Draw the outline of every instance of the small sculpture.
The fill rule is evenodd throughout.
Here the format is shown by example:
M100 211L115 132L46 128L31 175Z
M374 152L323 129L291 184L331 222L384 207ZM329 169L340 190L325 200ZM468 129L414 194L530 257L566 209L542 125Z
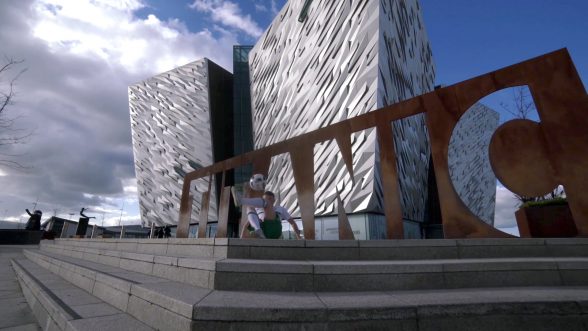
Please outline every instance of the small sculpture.
M40 231L42 213L43 212L39 210L35 210L32 214L27 208L26 211L27 213L30 217L25 227L26 230L35 231Z
M81 209L80 214L83 218L89 218L87 219L94 218L96 217L89 217L84 214L84 212L86 208L85 207Z
M86 235L88 224L90 219L96 217L89 217L84 214L85 209L87 208L82 208L80 212L80 216L78 224L76 231L76 236L80 236L84 237Z

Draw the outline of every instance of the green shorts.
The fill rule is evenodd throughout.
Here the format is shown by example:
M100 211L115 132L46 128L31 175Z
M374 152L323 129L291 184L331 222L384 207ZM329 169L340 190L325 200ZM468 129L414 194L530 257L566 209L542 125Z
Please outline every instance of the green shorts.
M277 239L281 238L282 234L282 225L280 220L278 219L274 219L272 220L264 220L260 225L263 232L267 239Z
M282 236L282 227L281 220L277 219L267 219L262 222L260 222L260 226L264 234L267 239L280 239ZM248 231L253 231L253 226L252 228L249 224L248 227Z

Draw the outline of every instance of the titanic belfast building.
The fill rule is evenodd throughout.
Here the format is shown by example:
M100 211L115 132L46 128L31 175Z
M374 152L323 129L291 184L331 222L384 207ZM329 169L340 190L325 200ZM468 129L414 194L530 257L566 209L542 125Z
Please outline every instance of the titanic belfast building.
M207 59L199 60L147 79L129 87L129 101L137 182L143 225L177 224L183 177L186 173L230 157L267 146L355 116L434 90L435 68L418 0L331 1L289 0L253 47L234 46L234 66L232 74ZM335 142L320 144L314 148L315 175L316 239L336 239L336 191L340 193L357 239L384 238L383 198L379 168L379 149L374 128L355 133L352 137L354 179L350 178ZM438 237L442 235L433 231L440 223L434 175L430 168L430 151L424 117L420 114L394 122L392 127L397 160L405 234L406 238ZM453 134L449 152L450 172L457 192L474 213L489 223L493 223L496 180L489 166L487 151L490 136L498 124L497 113L477 103L463 117ZM275 191L281 205L299 216L297 198L289 155L273 157L269 172L269 189ZM191 218L197 222L200 193L212 186L209 220L214 222L221 178L212 178L212 184L201 179L191 189L195 199ZM224 183L244 182L250 174L250 168L234 170Z

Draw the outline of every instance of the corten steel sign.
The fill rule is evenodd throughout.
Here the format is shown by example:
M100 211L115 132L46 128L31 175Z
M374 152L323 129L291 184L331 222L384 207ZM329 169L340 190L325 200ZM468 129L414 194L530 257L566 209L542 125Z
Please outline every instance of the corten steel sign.
M267 174L271 157L284 153L290 154L306 240L315 238L314 177L313 149L316 144L333 139L337 142L351 177L353 179L351 133L375 127L378 133L382 179L388 239L403 239L403 228L396 162L391 123L395 120L425 112L440 203L445 238L486 238L510 236L483 222L467 208L454 189L448 169L448 148L452 132L462 114L477 101L492 93L505 88L528 85L535 103L540 119L539 123L528 120L512 120L501 125L493 135L489 149L491 165L498 179L514 193L527 196L545 195L559 184L564 186L579 236L588 236L588 152L588 96L567 51L563 49L389 106L223 161L187 174L184 180L177 237L188 237L192 199L189 191L191 181L220 173L251 163L255 173ZM224 212L219 215L219 232L225 235L228 213ZM226 210L229 198L221 201L220 210ZM206 191L202 200L203 210L208 205ZM200 219L201 225L206 225L206 210Z

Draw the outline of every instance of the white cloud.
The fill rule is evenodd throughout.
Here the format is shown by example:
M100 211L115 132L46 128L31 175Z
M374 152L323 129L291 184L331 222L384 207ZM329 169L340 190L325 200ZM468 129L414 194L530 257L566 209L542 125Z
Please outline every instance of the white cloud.
M261 4L256 4L258 3L254 4L255 8L256 11L261 12L267 12L268 10L269 9L265 6Z
M77 215L81 207L90 207L88 214L109 220L118 222L121 207L124 201L123 222L140 222L132 152L127 90L128 86L164 71L206 57L231 71L232 65L232 46L237 43L237 32L220 30L214 34L209 30L189 31L185 24L177 19L163 20L153 15L142 18L135 17L135 11L144 5L139 0L105 1L83 0L23 0L19 1L0 1L0 44L8 56L25 60L24 66L29 69L18 81L18 95L10 109L11 113L23 117L20 125L37 129L27 145L11 147L1 152L22 155L20 162L32 168L26 171L2 168L0 174L0 207L6 219L16 219L38 199L38 208L44 211L44 220L54 213L68 218L69 212Z
M131 179L127 179L123 180L123 189L125 193L134 195L136 196L138 192L138 191L135 178L129 178Z
M128 225L141 224L140 216L138 215L129 215L123 214L123 216L115 216L104 218L104 226L117 226L121 224L124 225ZM98 225L99 224L102 225L102 220L98 221L96 221Z
M275 0L271 0L271 11L274 16L278 14L279 12L279 8L277 8L277 5Z
M230 1L218 0L196 0L188 7L203 12L210 13L212 20L219 23L242 31L255 38L259 37L263 32L263 31L256 22L252 19L250 15L243 15L240 8L237 4Z
M216 61L226 67L230 67L230 52L232 45L237 43L235 35L222 35L221 39L215 39L209 31L205 30L194 33L190 32L180 20L162 21L154 15L150 15L145 19L139 19L134 16L134 11L143 7L139 1L79 1L57 0L38 0L33 7L36 18L31 23L33 35L45 42L53 53L67 53L93 59L100 59L107 63L120 65L132 73L155 73L162 72L212 54L216 53ZM221 8L219 15L227 11L226 6ZM217 51L224 48L225 52Z
M87 212L87 213L104 214L116 214L120 213L120 209L108 208L106 208L102 206L97 206L88 211Z
M498 229L509 234L516 236L520 236L518 227L516 226L513 227L501 228Z
M498 185L496 189L496 198L495 217L494 226L498 228L507 228L516 227L516 221L514 213L518 208L519 202L513 194L506 188L500 185Z

